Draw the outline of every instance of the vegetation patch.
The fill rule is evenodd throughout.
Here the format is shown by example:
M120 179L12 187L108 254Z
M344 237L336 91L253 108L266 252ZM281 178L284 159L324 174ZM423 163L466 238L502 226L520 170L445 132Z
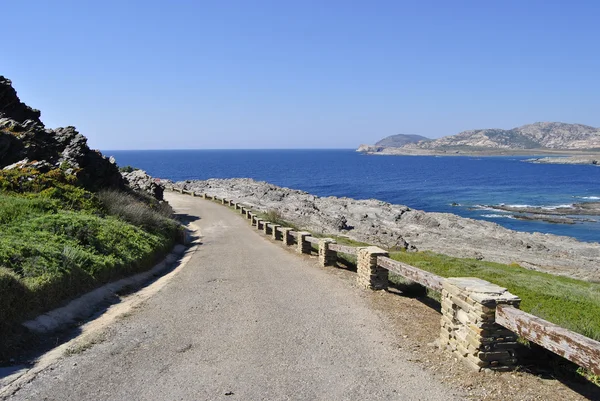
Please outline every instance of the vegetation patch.
M522 299L521 309L525 311L596 340L600 340L600 284L573 279L525 269L516 264L507 265L498 263L452 257L431 252L398 252L390 254L391 258L411 265L444 277L478 277L504 287Z
M105 283L149 268L168 252L182 233L180 226L172 217L172 211L169 206L144 195L114 190L92 193L78 186L74 177L59 169L42 174L33 169L0 171L0 337L15 330L15 326L27 319L56 307L71 298ZM0 345L0 360L6 351Z

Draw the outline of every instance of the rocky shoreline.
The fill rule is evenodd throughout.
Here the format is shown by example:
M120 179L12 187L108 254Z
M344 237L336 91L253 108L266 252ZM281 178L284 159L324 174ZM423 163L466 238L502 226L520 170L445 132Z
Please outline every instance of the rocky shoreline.
M526 162L537 164L560 164L583 165L595 165L600 166L600 156L586 155L581 156L559 157L553 157L535 158L524 160Z
M600 217L600 202L583 202L568 205L553 207L527 206L495 205L485 205L484 208L498 211L515 213L510 217L523 220L536 220L559 224L573 224L587 222L597 222Z
M333 197L320 197L304 192L248 179L213 179L204 180L176 182L175 187L229 198L248 205L260 211L276 211L284 219L304 228L315 232L342 236L392 249L405 249L409 251L428 250L458 257L472 258L509 264L516 263L526 268L593 281L600 281L600 243L584 243L569 237L548 234L519 232L507 229L495 223L465 218L449 213L434 213L415 210L403 205L396 205L374 199L362 200Z
M391 156L475 156L479 157L490 156L522 156L553 155L542 158L535 158L524 160L525 162L536 163L567 164L598 164L592 162L597 159L600 164L600 156L589 156L590 151L570 150L536 149L506 149L462 147L460 148L435 149L410 148L404 147L399 148L391 147L384 147L373 145L360 145L356 152L362 153L368 155ZM576 160L580 159L589 161L579 163L571 162L567 162L568 159ZM563 162L558 160L565 160Z

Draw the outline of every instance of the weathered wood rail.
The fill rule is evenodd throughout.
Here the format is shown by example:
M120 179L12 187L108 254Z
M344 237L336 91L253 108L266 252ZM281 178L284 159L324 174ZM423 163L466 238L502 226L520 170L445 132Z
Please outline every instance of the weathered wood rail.
M287 245L295 245L298 253L310 253L313 245L317 245L320 264L327 265L335 263L339 253L357 256L358 284L373 289L387 288L388 272L392 272L440 293L442 297L441 342L473 367L497 370L510 370L517 364L517 335L527 339L587 369L596 375L600 375L600 342L569 330L518 309L520 299L501 287L477 278L445 278L404 263L390 259L386 251L375 247L359 247L337 244L334 240L316 237L307 232L292 230L261 218L262 214L252 211L251 206L220 197L173 187L165 187L173 191L213 200L237 210L248 219L253 226Z
M387 257L378 257L378 265L383 267L392 272L398 274L433 290L440 292L442 291L442 284L445 278L401 262L393 260Z
M584 336L566 329L516 308L510 306L502 305L496 309L496 322L523 337L591 371L596 375L600 375L600 342L596 341Z

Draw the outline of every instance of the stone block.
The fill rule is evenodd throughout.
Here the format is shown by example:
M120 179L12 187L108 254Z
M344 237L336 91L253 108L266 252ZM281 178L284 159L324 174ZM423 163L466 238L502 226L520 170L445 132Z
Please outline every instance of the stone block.
M278 230L281 226L277 224L271 224L271 234L273 239L275 240L279 240L280 238L280 233Z
M329 249L329 245L335 243L334 239L327 238L319 239L318 247L318 252L319 262L321 266L327 266L334 265L337 261L337 252Z
M376 290L387 289L388 285L388 270L377 265L377 258L380 256L388 257L388 252L380 248L373 246L361 247L357 249L357 282L360 287Z
M293 238L290 234L290 233L293 229L289 227L282 227L281 230L281 241L282 239L284 245L288 246L293 245Z
M311 243L307 241L306 242L306 237L310 236L312 234L309 232L301 231L297 233L296 241L297 239L296 249L297 253L304 254L310 254L312 249Z
M468 277L466 278L451 278L444 280L442 292L442 314L440 340L442 344L451 348L469 364L480 367L492 367L497 370L507 368L514 365L514 350L518 344L513 341L506 341L514 338L514 334L495 323L495 309L498 304L505 304L518 305L520 299L510 293L504 288L477 278Z

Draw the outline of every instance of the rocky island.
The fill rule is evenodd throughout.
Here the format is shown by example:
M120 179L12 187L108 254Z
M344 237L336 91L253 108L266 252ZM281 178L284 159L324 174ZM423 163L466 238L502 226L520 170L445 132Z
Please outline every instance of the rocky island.
M582 124L570 124L558 122L538 122L507 130L501 129L480 129L464 131L455 135L447 136L433 140L425 139L396 144L392 143L369 145L360 145L357 151L369 154L392 155L502 155L506 154L517 155L556 154L585 154L589 158L597 160L600 153L600 129Z
M582 165L593 165L600 166L600 155L593 156L582 156L560 157L553 157L535 158L524 160L526 162L537 164L559 164Z
M407 251L428 250L453 256L488 260L507 264L516 263L527 268L589 280L600 281L600 244L580 242L572 238L547 234L519 232L507 229L495 223L459 217L453 214L425 212L402 205L392 204L374 199L366 200L332 197L319 197L305 192L247 179L212 179L204 181L185 181L174 183L175 187L233 199L264 212L276 212L285 220L317 233L342 236L390 249L403 249Z

